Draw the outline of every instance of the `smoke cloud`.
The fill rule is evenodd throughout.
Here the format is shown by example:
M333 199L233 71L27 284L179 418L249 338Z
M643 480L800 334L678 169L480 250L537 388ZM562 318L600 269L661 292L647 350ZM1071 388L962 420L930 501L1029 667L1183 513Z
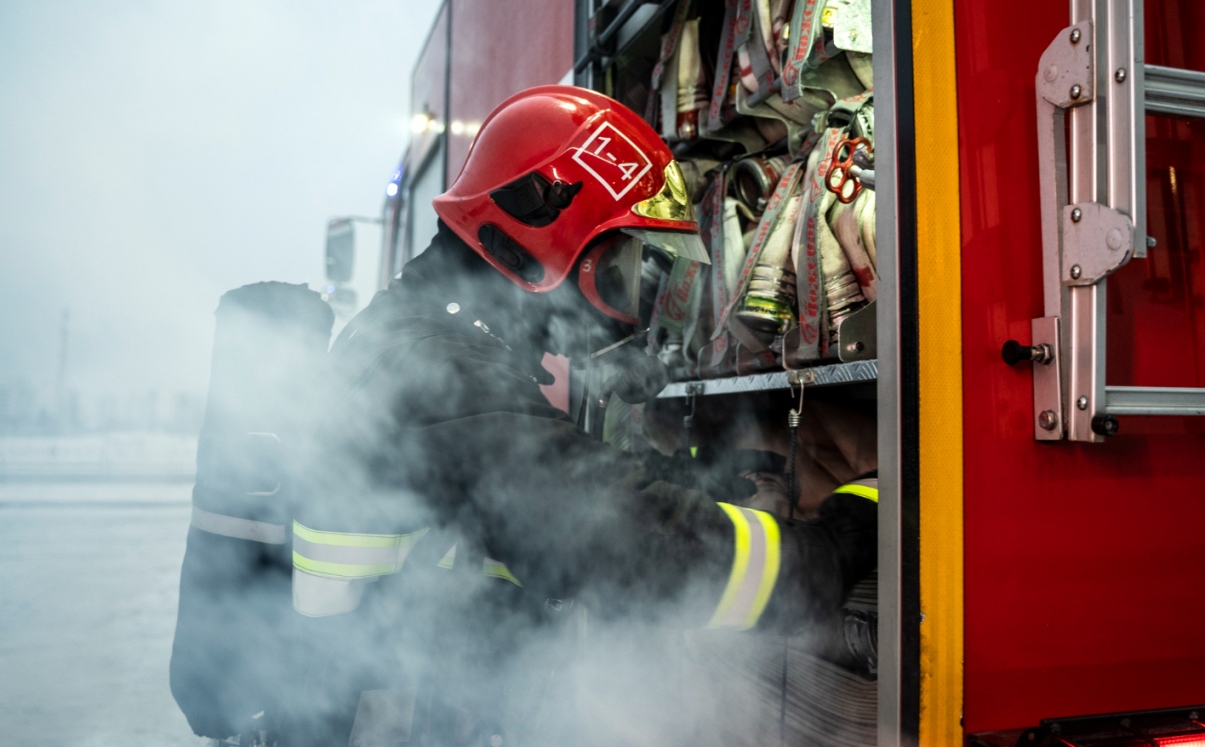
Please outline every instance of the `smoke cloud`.
M7 283L0 304L0 381L25 381L42 401L52 406L62 309L71 309L67 386L89 396L157 390L205 393L214 303L225 290L264 278L322 284L324 231L327 218L343 214L375 214L408 134L409 74L438 4L435 0L378 1L347 4L279 2L90 2L86 1L0 4L0 240L0 273ZM361 245L373 246L378 232L367 225L359 230Z

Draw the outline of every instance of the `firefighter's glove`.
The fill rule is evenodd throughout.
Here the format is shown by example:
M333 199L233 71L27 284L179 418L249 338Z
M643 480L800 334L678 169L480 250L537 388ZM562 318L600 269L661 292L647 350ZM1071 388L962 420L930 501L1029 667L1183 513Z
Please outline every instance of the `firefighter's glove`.
M844 583L843 599L856 584L877 568L877 503L857 495L837 493L828 497L820 506L818 520L832 536L837 553Z
M790 635L839 613L842 605L856 583L868 575L877 566L877 503L857 495L833 494L821 505L818 518L806 521L780 520L782 560L780 575L774 594L759 625L761 629Z
M680 449L670 457L654 454L646 460L647 482L661 480L695 490L703 491L716 500L740 505L757 492L759 486L747 475L751 473L770 472L782 472L783 457L769 452L749 450L719 450L701 446L693 456L688 449Z

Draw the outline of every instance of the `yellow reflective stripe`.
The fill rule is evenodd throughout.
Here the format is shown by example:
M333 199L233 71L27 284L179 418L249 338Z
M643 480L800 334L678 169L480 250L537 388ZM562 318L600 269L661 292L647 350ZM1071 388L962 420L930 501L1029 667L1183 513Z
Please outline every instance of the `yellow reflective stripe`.
M877 488L855 483L850 483L836 488L832 493L838 493L849 494L859 496L878 503L879 499L879 492Z
M734 525L734 555L732 568L727 585L708 627L745 630L755 626L765 608L774 589L781 563L780 531L776 520L768 513L721 503L717 503Z
M426 528L403 535L348 533L314 530L294 521L293 562L295 568L316 575L341 579L362 579L391 574L400 571L411 549L427 532Z
M359 565L311 560L294 551L293 556L294 567L315 575L344 579L368 578L391 574L400 570L400 564L395 563L372 565Z
M749 557L749 527L747 521L739 509L733 505L721 502L717 504L733 523L735 531L735 542L734 559L728 582L715 612L708 626L709 628L722 627L734 604L747 568Z
M407 534L409 535L349 533L333 532L310 529L295 521L293 527L294 535L317 544L357 547L397 547L400 539L404 537L409 537L416 533Z
M490 558L485 558L482 565L482 571L484 575L509 581L518 586L522 587L521 583L510 571L504 563ZM438 563L437 567L448 569L454 569L456 554L458 544L454 544Z
M505 564L499 561L488 558L483 561L482 571L484 575L509 581L518 586L523 587L519 581L509 570Z

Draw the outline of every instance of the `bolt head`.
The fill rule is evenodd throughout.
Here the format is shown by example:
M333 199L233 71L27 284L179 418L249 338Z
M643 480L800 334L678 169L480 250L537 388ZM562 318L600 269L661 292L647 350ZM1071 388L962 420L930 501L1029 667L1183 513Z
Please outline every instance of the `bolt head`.
M1082 411L1087 409L1088 405L1088 398L1085 396L1080 396L1077 400L1076 404L1078 409Z
M1114 76L1115 81L1119 84L1125 82L1127 76L1127 72L1125 68L1118 68L1115 73Z
M456 302L452 302L446 305L446 312L453 315L458 313L461 309L460 305Z
M1058 69L1057 65L1051 64L1045 70L1043 74L1046 81L1052 84L1057 79L1058 73Z
M1123 237L1121 232L1118 228L1113 228L1107 233L1106 240L1107 245L1110 249L1115 251L1121 248L1123 241Z
M1054 430L1058 424L1058 415L1052 410L1043 410L1038 417L1038 422L1041 428L1050 431Z
M1082 269L1080 265L1073 265L1070 269L1070 276L1074 279L1079 279L1082 275Z
M1082 219L1082 210L1079 208L1073 208L1071 215L1071 220L1076 223L1080 222Z
M1151 236L1146 236L1146 244L1147 248L1155 248L1157 245L1157 240Z
M1082 39L1082 34L1080 29L1077 28L1072 30L1070 36L1070 40L1072 44L1076 44Z
M1070 97L1073 99L1079 99L1082 94L1082 87L1077 84L1071 87L1070 92Z

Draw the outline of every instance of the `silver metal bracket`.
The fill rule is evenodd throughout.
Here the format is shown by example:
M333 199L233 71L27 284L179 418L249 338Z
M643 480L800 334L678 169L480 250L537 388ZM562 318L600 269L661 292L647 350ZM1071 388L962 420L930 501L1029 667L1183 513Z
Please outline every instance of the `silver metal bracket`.
M1055 441L1063 439L1065 432L1062 399L1059 352L1059 321L1057 317L1046 317L1031 320L1032 345L1051 352L1048 358L1044 355L1042 360L1034 359L1033 365L1034 389L1034 439L1041 441Z
M838 344L837 349L839 360L843 363L866 360L877 359L876 319L877 303L872 301L840 322L837 329Z
M1094 64L1092 26L1091 20L1083 20L1059 33L1043 53L1040 61L1036 84L1038 96L1058 108L1067 108L1088 103L1094 99Z
M1133 254L1134 238L1133 223L1127 215L1101 204L1092 202L1064 206L1062 217L1062 284L1068 286L1089 286L1108 276L1130 260Z

